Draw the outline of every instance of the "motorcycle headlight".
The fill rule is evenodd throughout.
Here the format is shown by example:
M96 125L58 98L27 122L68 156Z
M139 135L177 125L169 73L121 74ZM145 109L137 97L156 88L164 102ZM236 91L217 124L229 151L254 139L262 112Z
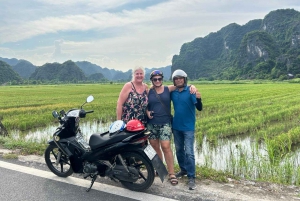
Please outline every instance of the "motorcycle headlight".
M59 141L60 139L60 137L59 136L55 136L54 139L55 141Z

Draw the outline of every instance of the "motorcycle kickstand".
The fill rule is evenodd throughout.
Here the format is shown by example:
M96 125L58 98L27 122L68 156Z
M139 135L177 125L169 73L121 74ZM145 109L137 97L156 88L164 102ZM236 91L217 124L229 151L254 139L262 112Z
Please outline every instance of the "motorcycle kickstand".
M92 178L92 180L90 186L86 191L87 192L89 192L91 189L97 177L97 174L95 174Z

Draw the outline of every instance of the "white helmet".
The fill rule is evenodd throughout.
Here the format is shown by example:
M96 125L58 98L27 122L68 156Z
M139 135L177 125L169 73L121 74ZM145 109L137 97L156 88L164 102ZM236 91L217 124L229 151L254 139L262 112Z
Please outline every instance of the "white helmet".
M122 131L126 126L125 122L121 120L118 120L114 122L110 125L109 129L109 133L114 133L118 131Z
M174 71L172 75L172 79L174 86L176 86L175 83L174 78L179 77L183 77L184 79L184 86L188 85L187 84L187 74L183 71L184 70L178 69Z

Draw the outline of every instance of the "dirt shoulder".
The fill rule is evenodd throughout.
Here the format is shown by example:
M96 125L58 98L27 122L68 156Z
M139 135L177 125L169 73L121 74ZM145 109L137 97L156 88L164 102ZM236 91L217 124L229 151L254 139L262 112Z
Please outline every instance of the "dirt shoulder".
M199 200L232 201L281 201L285 200L293 201L300 200L300 188L295 186L288 186L264 182L257 182L245 180L235 180L228 178L228 183L220 183L209 180L196 180L197 188L195 191L188 190L186 183L188 178L181 178L177 186L172 186L168 183L161 184L157 178L155 184L153 187L152 185L153 191L159 192L160 195L172 195L171 198L182 200Z
M147 191L147 193L154 194L183 201L186 200L213 201L281 201L286 200L293 201L300 200L300 188L296 186L289 186L264 182L257 182L246 180L235 180L228 177L228 183L220 183L209 180L196 180L197 188L194 190L188 190L186 183L187 179L186 177L179 179L179 185L173 186L166 180L163 184L157 177L153 185ZM17 160L21 163L24 163L28 166L42 166L46 167L43 157L34 155L23 156L19 155ZM11 150L1 149L0 147L0 157L4 154L11 153ZM102 182L110 183L106 178L100 178L98 182ZM116 185L113 182L112 185Z

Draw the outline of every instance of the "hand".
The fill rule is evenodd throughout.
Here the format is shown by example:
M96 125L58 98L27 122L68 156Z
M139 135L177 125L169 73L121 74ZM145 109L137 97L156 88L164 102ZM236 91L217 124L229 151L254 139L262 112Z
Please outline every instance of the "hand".
M198 90L196 93L196 98L201 98L201 94Z
M147 109L146 113L149 119L152 119L153 117L153 113L155 112L151 111L148 111Z
M196 94L197 90L197 89L194 85L190 85L190 93L192 94Z

